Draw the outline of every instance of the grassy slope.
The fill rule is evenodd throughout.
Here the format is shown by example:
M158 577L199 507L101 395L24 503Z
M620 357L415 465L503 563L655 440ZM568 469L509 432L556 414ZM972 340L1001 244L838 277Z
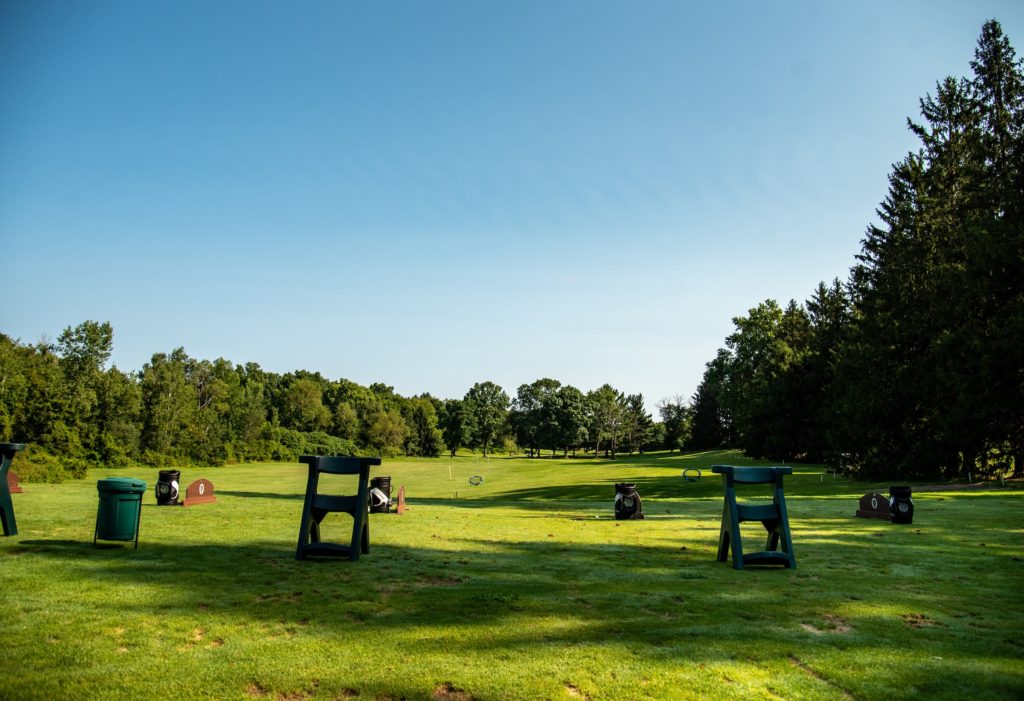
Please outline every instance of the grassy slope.
M800 466L786 485L799 569L736 570L715 560L721 503L721 483L706 470L713 462L745 463L734 454L656 455L619 461L460 458L386 461L381 472L408 488L410 513L371 516L372 553L358 562L293 560L305 470L299 465L256 465L185 471L183 483L204 475L215 483L219 503L189 509L154 506L155 469L92 472L86 481L54 485L30 484L14 498L21 534L0 540L0 581L5 603L0 629L6 648L0 698L194 697L235 698L495 699L766 698L1024 698L1024 491L915 493L915 524L908 526L851 518L861 493L887 487L839 480ZM90 542L97 503L95 479L130 475L147 479L139 551L120 545L96 548ZM613 483L636 481L648 519L618 523L612 519ZM348 517L332 515L324 525L324 538L347 539ZM702 482L684 482L679 473L687 465L706 468ZM485 477L482 486L468 486L473 473ZM752 525L747 543L763 538Z

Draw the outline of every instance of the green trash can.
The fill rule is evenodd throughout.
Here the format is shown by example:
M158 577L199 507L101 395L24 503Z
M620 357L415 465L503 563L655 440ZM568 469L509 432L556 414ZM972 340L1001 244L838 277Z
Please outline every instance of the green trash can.
M137 550L142 498L146 490L146 482L135 478L110 478L97 481L99 501L94 538L94 544L99 540L134 541Z

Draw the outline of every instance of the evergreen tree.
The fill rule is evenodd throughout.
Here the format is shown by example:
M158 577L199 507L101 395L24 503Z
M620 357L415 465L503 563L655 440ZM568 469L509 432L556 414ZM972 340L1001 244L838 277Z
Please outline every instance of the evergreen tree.
M648 441L653 429L654 423L651 414L645 410L643 394L626 395L623 419L623 436L631 456L634 451L642 453L644 446Z
M893 168L888 195L878 212L882 225L869 227L851 277L854 314L850 340L841 353L838 381L844 395L836 408L866 475L948 477L969 476L997 450L1020 454L1024 392L1021 345L1024 264L1021 179L1022 131L1022 67L996 21L985 24L975 55L973 80L948 78L938 84L935 95L921 99L922 124L909 123L922 145Z
M723 446L725 435L719 404L708 379L705 375L691 399L692 427L690 439L686 445L693 450L707 450Z
M839 442L841 433L836 430L835 407L837 395L835 368L841 349L846 342L851 319L850 300L845 288L837 278L829 287L822 281L805 305L811 329L810 350L797 372L803 375L805 391L799 399L806 416L801 444L806 458L813 462L835 462L839 454L846 452L833 447Z
M971 66L974 72L973 89L980 108L982 125L981 154L990 172L990 185L983 189L986 226L970 232L967 248L969 265L964 272L979 309L975 334L986 349L985 361L980 364L978 381L988 388L984 409L984 422L990 434L988 444L994 453L1012 456L1017 476L1024 476L1024 420L1021 408L1024 397L1024 379L1020 370L1024 365L1024 268L1024 68L1024 60L1019 60L997 20L989 20L983 27Z

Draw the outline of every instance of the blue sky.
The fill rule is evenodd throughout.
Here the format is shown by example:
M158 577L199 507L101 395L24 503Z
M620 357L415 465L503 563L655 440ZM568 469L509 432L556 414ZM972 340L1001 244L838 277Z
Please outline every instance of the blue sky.
M587 0L527 2L68 2L4 0L0 5L0 332L31 343L89 318L113 323L114 363L136 371L154 354L182 346L193 357L258 363L270 371L318 370L328 377L392 384L399 393L459 397L476 381L495 380L512 395L519 384L548 376L588 391L606 382L649 401L691 393L732 326L731 319L768 298L804 301L820 280L844 279L886 188L890 165L916 146L904 123L945 75L966 75L982 22L997 17L1020 55L1024 48L1024 4L1017 2L599 2Z

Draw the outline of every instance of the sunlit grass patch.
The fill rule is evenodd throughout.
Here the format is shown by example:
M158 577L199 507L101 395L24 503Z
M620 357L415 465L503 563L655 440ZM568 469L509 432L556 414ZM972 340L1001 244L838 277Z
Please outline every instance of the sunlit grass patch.
M182 480L205 476L215 484L219 502L188 509L156 506L150 490L143 503L140 547L93 547L91 540L97 501L95 479L131 474L155 484L156 470L95 471L85 482L31 485L15 498L21 535L0 541L0 581L8 605L0 627L16 674L0 676L0 698L108 697L396 699L899 698L1018 698L1024 695L1024 602L1017 583L1024 573L1022 492L1011 490L915 494L915 523L905 526L853 517L859 496L886 486L859 484L802 466L785 484L799 568L735 570L715 559L722 503L721 484L707 469L699 482L684 482L683 467L739 461L733 453L697 456L659 454L622 460L474 458L386 461L380 472L407 489L409 513L371 516L371 553L358 561L298 561L294 559L305 468L273 464L186 471ZM636 481L647 519L616 522L612 508L615 481ZM324 523L325 536L347 539L350 520L335 514ZM763 545L764 531L754 524L748 536ZM477 487L467 483L475 473L485 478Z

